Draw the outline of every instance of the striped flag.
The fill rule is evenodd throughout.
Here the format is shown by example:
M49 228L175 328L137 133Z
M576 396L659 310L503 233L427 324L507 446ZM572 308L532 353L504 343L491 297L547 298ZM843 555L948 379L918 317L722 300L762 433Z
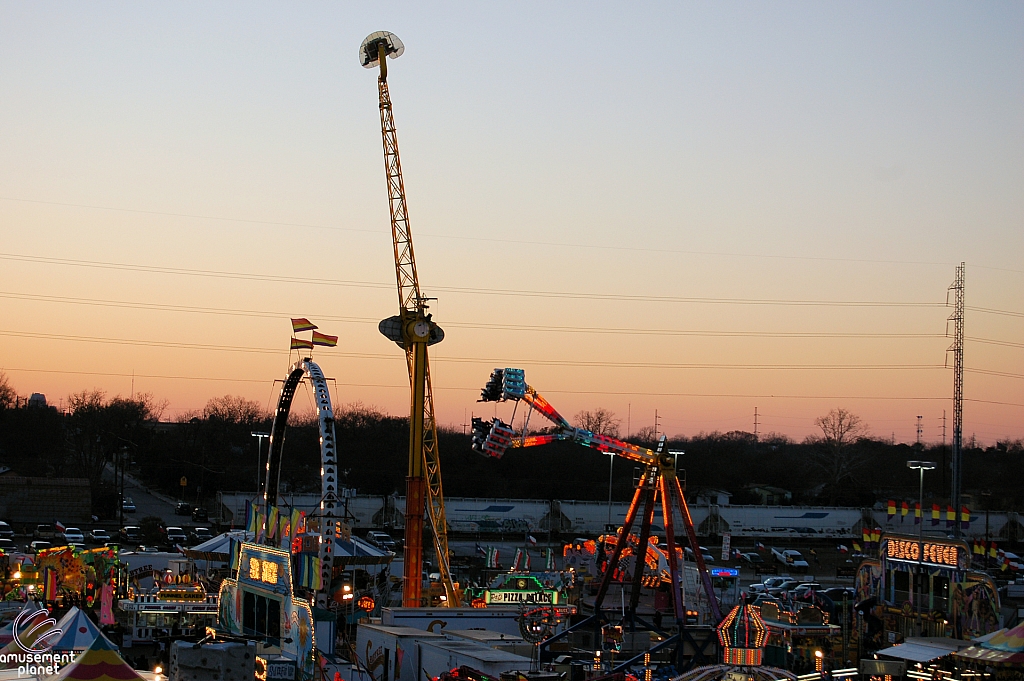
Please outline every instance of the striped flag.
M853 543L852 541L853 550L857 553L862 553L862 546L855 541Z
M947 505L946 512L946 524L947 528L952 527L955 523L956 517L956 513L952 506Z
M524 551L524 563L523 570L527 572L531 572L531 557L528 551Z
M291 350L312 349L314 344L310 341L299 339L293 337L291 340L290 347Z
M499 557L499 552L497 548L492 547L488 547L487 567L495 569L500 568Z
M901 504L901 522L903 522L909 511L909 504L904 500Z
M279 528L278 537L280 541L280 547L285 550L290 549L291 537L291 533L290 522L291 518L290 514L285 513L280 515L279 522Z
M555 559L554 552L550 547L545 550L545 570L550 571L555 570Z
M915 502L914 509L914 524L916 525L922 523L922 510L920 502Z
M293 329L293 333L297 333L314 330L318 328L317 326L311 323L308 319L302 318L292 318L291 321Z
M298 509L293 508L291 516L291 534L292 540L298 534L299 530L299 526L302 518L301 513Z
M515 552L512 564L512 570L514 571L519 569L520 563L523 553L522 549L517 548Z
M998 554L997 551L997 543L993 541L989 546L989 558L996 558Z
M941 513L939 504L933 504L932 507L931 523L933 526L939 524Z
M333 347L337 345L338 340L338 336L332 336L314 331L312 335L312 344L322 346Z
M969 509L965 506L962 506L961 511L961 527L964 529L969 529L971 516Z
M50 567L44 568L43 591L43 601L52 601L56 600L58 593L57 570Z
M269 515L267 523L267 533L266 538L269 540L273 540L277 535L278 527L279 511L276 506L272 506L269 511Z
M974 540L972 544L972 553L978 555L983 555L985 551L984 547L982 546L982 542L979 542L979 540Z
M891 520L895 516L896 512L896 502L891 499L887 501L887 520Z
M246 506L245 530L250 532L255 531L255 517L256 513L255 502L251 502Z

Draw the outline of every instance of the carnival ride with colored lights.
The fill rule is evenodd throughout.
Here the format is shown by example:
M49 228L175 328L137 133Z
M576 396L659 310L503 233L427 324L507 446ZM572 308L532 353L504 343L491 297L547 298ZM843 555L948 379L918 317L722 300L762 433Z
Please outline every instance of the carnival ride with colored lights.
M513 421L520 401L528 407L520 432L496 417L489 421L473 418L473 448L486 455L500 459L508 449L543 445L558 441L569 441L642 464L644 470L605 570L595 599L593 617L556 636L560 638L573 628L600 625L604 599L626 551L649 546L656 502L660 499L666 547L672 608L680 633L665 640L659 647L676 645L677 656L681 655L680 641L686 638L686 612L681 584L681 555L676 542L673 513L678 509L690 546L698 547L695 530L675 467L674 457L664 450L664 437L657 452L615 438L572 426L556 409L525 381L523 369L499 368L493 371L481 394L482 402L512 402L516 405L509 422ZM656 629L636 616L647 565L646 561L638 561L633 573L627 617L634 629L637 623L648 629ZM694 558L714 625L720 622L722 617L709 572L700 551L695 549ZM555 425L554 431L542 434L530 434L529 421L534 411ZM617 669L624 669L638 662L640 658L624 661ZM642 507L638 536L631 532ZM702 661L701 654L691 658L691 663Z
M394 34L379 30L365 38L359 49L360 64L367 69L379 68L378 84L380 116L399 301L399 314L380 321L380 333L405 349L411 389L410 439L406 498L403 591L403 605L416 608L422 604L423 517L425 509L433 539L441 585L445 593L443 605L456 606L461 599L451 573L437 434L427 347L443 341L445 335L428 312L427 298L422 293L419 283L393 113L387 78L387 60L396 58L404 53L404 45Z
M697 667L677 677L672 681L717 681L721 679L728 681L772 681L795 680L797 675L780 668L763 665L764 648L767 644L769 628L762 619L758 607L751 605L738 605L729 612L716 629L722 655L722 663Z

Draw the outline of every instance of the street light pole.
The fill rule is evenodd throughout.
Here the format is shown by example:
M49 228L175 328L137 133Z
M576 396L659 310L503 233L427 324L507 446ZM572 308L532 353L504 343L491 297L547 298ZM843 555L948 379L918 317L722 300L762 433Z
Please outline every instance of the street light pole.
M913 460L907 462L908 468L919 471L920 475L919 492L919 508L921 511L921 519L919 530L919 566L916 577L920 579L923 573L923 569L921 564L923 560L923 538L924 518L923 495L923 488L924 472L927 470L935 470L937 463L929 461L919 461ZM920 614L920 605L918 602L917 608Z
M256 483L256 492L255 492L257 500L260 494L260 480L263 466L262 463L262 440L270 437L270 433L253 431L250 436L257 438L258 456L258 461Z
M613 466L615 458L615 453L609 453L609 481L608 504L608 516L606 530L610 532L614 531L611 529L612 521L612 494L613 472Z

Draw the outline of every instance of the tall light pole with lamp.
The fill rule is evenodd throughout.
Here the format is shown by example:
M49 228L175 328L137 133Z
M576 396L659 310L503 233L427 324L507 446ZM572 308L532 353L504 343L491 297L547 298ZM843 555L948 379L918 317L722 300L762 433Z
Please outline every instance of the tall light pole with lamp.
M924 550L923 543L924 514L923 497L923 488L924 472L927 470L934 470L937 466L936 462L911 460L906 463L909 469L920 471L919 502L919 507L921 514L919 532L919 545L918 549L919 555L919 560L918 577L922 574L923 570L920 564L923 559L923 554ZM920 608L918 603L918 612L920 612Z
M250 436L257 438L258 456L258 462L256 484L256 497L258 498L260 494L260 481L262 477L262 470L263 466L262 459L262 440L270 437L270 433L253 431Z

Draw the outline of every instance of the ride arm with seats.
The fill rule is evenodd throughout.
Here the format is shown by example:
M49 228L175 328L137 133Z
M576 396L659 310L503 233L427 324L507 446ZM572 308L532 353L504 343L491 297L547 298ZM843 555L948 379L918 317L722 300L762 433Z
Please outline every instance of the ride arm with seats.
M650 466L655 466L660 463L658 454L650 449L625 442L616 438L573 426L542 396L534 389L525 383L523 369L495 368L481 394L481 402L523 402L531 412L535 411L556 426L554 432L530 435L527 431L529 418L524 419L523 432L519 434L509 425L497 418L486 420L479 418L473 418L473 449L495 458L501 458L507 449L543 445L558 441L572 442Z

